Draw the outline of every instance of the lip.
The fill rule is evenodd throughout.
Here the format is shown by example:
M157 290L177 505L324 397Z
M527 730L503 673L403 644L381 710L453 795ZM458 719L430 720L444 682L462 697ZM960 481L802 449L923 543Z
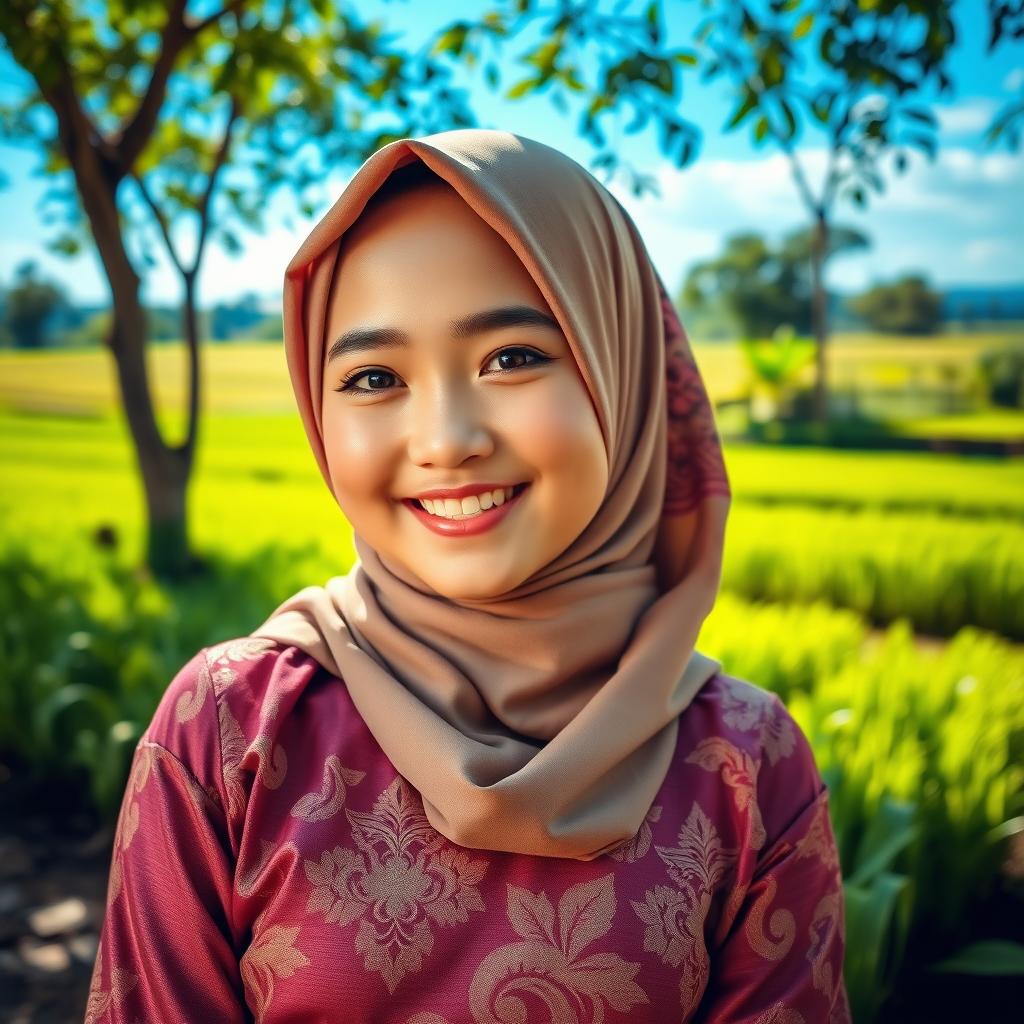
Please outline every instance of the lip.
M440 499L451 498L458 499L495 490L513 488L521 485L522 481L514 483L472 483L453 488L437 488L425 491L413 496L420 501L424 498L433 499Z
M417 505L413 499L402 499L402 503L429 529L437 535L451 537L474 536L495 528L518 504L530 486L528 482L517 494L500 506L495 506L469 519L455 520L444 519L433 515Z

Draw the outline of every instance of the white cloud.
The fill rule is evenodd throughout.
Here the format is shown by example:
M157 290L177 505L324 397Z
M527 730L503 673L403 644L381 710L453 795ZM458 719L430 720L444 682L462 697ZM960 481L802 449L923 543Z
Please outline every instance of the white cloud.
M838 288L859 288L873 279L918 269L936 284L1019 282L1024 273L1024 218L1019 200L1020 183L1024 181L1024 154L978 153L964 147L946 147L931 164L923 155L912 155L905 175L885 174L886 193L871 196L865 212L843 202L837 206L833 221L853 225L871 237L872 247L864 253L838 258L829 269L829 283ZM613 183L612 190L633 217L666 284L675 291L692 262L716 254L729 234L752 229L773 240L809 222L809 215L800 200L785 156L775 154L752 160L707 159L681 171L666 162L655 172L663 197L636 199L621 185ZM826 163L825 150L800 150L800 160L813 190L819 192Z
M1015 256L1019 261L1021 254L1019 245L1015 254L1013 245L1007 238L989 237L975 238L964 245L963 256L968 263L979 266L983 266L999 259L1011 259Z
M948 137L982 133L988 126L998 106L992 99L972 98L951 106L937 106L933 108L943 134Z

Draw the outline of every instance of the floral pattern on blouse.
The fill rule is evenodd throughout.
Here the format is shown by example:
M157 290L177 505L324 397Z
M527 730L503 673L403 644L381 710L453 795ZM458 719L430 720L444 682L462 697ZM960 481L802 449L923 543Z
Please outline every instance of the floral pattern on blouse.
M136 750L116 829L105 917L85 1017L86 1023L199 1021L277 1023L297 1021L396 1022L400 1024L612 1024L616 1022L707 1022L711 1024L849 1024L849 1007L842 976L844 911L840 868L828 811L828 793L803 734L777 696L721 672L708 682L682 716L674 762L636 835L591 862L462 848L429 825L419 794L394 768L358 714L344 685L301 651L263 639L243 638L200 651L171 682Z

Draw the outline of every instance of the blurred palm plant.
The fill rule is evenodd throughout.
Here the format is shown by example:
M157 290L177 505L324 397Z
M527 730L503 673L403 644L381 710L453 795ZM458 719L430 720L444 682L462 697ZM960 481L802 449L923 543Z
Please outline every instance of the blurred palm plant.
M781 325L774 332L770 340L742 338L740 344L749 376L749 411L751 419L756 422L767 422L777 419L786 412L786 401L791 391L796 385L804 368L812 363L816 351L812 341L798 338L791 325Z

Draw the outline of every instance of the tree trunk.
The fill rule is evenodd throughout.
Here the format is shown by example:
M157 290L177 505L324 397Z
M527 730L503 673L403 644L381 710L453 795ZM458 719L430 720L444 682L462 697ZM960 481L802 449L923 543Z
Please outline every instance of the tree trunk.
M124 412L134 442L137 465L142 478L147 514L146 559L153 573L163 578L180 578L188 572L191 562L187 531L186 498L192 462L190 447L170 448L163 440L156 423L145 364L145 334L130 334L115 315L114 334L114 352Z
M828 392L827 359L828 323L827 294L824 282L824 269L828 247L828 222L820 210L816 216L811 251L812 311L812 327L816 345L814 398L814 419L823 432L828 424Z
M148 563L155 574L167 578L181 577L191 566L186 523L186 492L191 470L195 436L194 411L190 404L190 437L181 447L171 448L164 441L156 420L145 359L147 332L145 313L140 297L140 280L128 256L117 213L116 198L119 178L101 164L93 151L78 145L72 129L65 138L81 199L112 292L113 324L109 342L116 365L122 406L134 445L137 465L142 479L148 518L146 550Z

